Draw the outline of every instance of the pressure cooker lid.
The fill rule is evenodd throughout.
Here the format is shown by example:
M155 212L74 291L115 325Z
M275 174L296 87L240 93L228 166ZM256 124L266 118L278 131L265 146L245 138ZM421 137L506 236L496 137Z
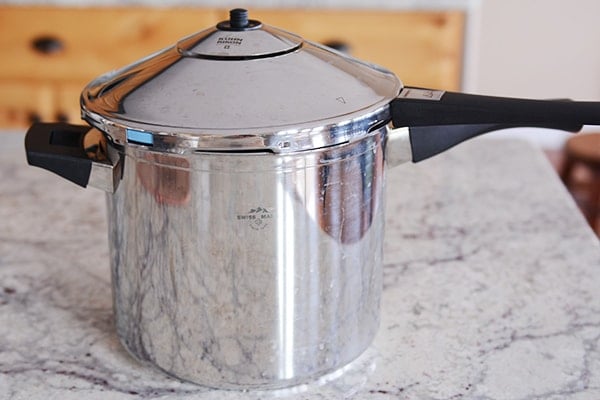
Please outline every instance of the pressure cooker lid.
M229 20L180 40L177 44L145 58L129 66L102 76L90 83L81 94L82 117L107 134L115 143L151 146L153 150L181 152L192 150L222 151L267 150L277 152L292 152L334 145L362 137L373 127L389 121L388 103L397 95L402 86L394 74L381 68L355 59L323 46L304 40L298 36L248 18L246 10L231 10Z

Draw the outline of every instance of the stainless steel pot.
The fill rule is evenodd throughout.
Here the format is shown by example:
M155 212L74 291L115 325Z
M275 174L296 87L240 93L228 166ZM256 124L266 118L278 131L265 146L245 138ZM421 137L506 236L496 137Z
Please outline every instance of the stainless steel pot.
M229 20L181 40L174 46L91 82L81 93L82 116L91 126L36 124L27 133L26 146L29 164L49 169L82 186L93 185L107 191L114 306L118 336L133 356L177 377L216 388L272 388L294 385L342 367L362 353L370 344L378 328L382 267L384 166L425 159L464 140L485 132L519 125L578 130L582 124L600 124L599 103L505 99L404 87L392 73L247 18L245 10L235 9Z

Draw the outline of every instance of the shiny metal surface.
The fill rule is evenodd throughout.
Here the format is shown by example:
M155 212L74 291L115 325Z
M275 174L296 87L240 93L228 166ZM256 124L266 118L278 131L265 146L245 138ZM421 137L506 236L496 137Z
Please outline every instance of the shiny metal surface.
M401 127L403 128L390 129L386 136L386 145L385 158L387 167L391 168L404 163L412 161L413 158L410 140L410 128L406 127Z
M119 185L122 174L122 164L119 152L113 147L107 145L107 140L104 134L93 127L87 132L83 138L83 148L87 156L92 162L89 179L87 185L103 190L109 193L113 193Z
M121 341L135 357L180 378L209 386L223 388L282 387L300 383L341 367L357 357L370 343L378 328L382 275L384 148L387 127L383 126L353 143L289 155L277 155L267 152L229 154L205 152L182 155L149 151L141 146L125 146L123 181L114 195L107 195L116 324Z
M81 97L82 115L90 124L107 133L116 144L127 144L127 128L151 134L153 139L151 150L178 153L200 150L267 150L277 153L291 153L325 147L360 139L372 127L389 120L388 103L398 95L403 84L391 72L262 24L259 29L239 32L219 31L212 28L182 40L176 45L120 70L98 78L85 88ZM222 55L219 50L205 50L211 48L230 46Z

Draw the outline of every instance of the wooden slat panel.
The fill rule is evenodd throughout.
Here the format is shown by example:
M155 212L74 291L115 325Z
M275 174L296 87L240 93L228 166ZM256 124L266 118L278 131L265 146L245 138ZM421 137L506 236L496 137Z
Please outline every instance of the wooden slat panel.
M66 117L69 122L77 122L81 119L80 100L79 100L82 87L81 83L68 83L66 84L62 84L57 90L56 97L56 109L57 117Z
M44 120L49 121L56 120L55 109L55 88L52 83L36 83L13 81L0 80L0 127L21 127L29 125L32 121L39 120Z
M58 8L36 7L1 7L0 12L0 50L4 60L11 60L0 64L0 78L25 79L87 81L102 73L128 64L146 55L172 44L177 39L211 25L219 19L215 10L193 9L127 8ZM43 54L35 50L32 45L35 40L44 37L55 37L63 43L64 49L56 54Z

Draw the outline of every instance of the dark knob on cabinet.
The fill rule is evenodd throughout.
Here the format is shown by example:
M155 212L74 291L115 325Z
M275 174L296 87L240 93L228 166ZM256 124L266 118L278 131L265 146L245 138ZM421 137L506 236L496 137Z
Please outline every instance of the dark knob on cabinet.
M64 49L64 45L62 41L58 38L53 36L40 36L33 39L31 43L32 47L39 53L47 55L60 53Z

